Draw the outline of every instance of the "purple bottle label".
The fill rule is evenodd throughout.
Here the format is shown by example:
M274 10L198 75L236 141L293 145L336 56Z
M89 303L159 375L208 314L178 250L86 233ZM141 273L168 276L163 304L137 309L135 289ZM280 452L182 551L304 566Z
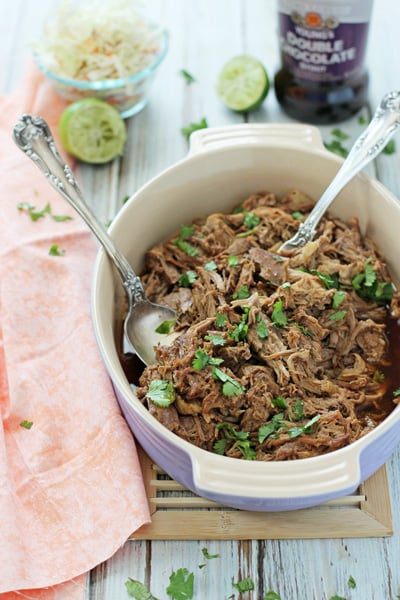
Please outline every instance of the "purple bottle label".
M367 41L369 17L373 1L364 0L358 13L354 9L356 2L352 5L348 2L304 2L285 0L281 0L279 4L279 21L280 45L283 65L297 78L310 81L338 82L353 77L362 72Z

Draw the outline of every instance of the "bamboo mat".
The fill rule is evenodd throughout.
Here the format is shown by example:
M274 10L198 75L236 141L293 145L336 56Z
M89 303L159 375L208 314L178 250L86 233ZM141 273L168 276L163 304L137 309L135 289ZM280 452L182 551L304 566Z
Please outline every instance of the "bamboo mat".
M355 493L323 504L315 507L293 511L275 512L257 512L232 509L200 497L187 490L174 480L169 477L139 448L139 452L145 485L153 521L135 532L130 539L154 540L269 539L341 538L346 537L378 537L389 536L393 534L390 498L387 474L385 465L359 487Z

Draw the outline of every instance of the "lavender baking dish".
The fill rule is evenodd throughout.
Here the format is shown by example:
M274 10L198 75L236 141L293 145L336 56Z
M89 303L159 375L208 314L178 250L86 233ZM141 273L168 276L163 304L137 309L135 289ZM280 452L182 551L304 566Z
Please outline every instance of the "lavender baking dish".
M158 422L139 401L125 376L118 356L116 326L119 300L124 292L104 252L100 251L95 265L92 289L92 313L95 332L102 356L114 386L123 413L137 440L152 459L175 479L199 495L238 509L262 511L281 511L309 507L352 492L387 460L400 440L400 406L396 407L382 423L352 444L324 455L298 460L269 462L241 460L218 455L201 449L181 439ZM146 249L170 236L183 223L188 223L195 217L229 209L248 195L262 189L281 194L291 189L299 189L317 200L341 165L341 159L325 150L317 128L298 124L253 124L202 130L192 135L190 152L187 157L147 183L125 205L112 223L111 234L131 262L136 272L140 272ZM349 183L332 205L331 212L345 221L354 215L358 216L362 230L372 238L386 259L392 278L397 286L400 279L400 265L398 259L398 232L400 228L400 202L378 182L361 173Z

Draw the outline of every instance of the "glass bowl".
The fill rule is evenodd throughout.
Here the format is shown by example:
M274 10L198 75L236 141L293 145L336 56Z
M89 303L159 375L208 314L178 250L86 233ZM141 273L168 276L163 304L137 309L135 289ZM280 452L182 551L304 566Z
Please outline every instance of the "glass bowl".
M158 68L166 56L168 48L168 34L164 29L160 35L160 45L152 63L142 70L124 78L95 80L91 81L70 79L56 74L45 67L38 54L34 54L35 63L48 79L60 96L72 102L87 98L96 98L106 101L112 105L119 111L122 118L128 118L138 113L146 106L148 99L147 95Z

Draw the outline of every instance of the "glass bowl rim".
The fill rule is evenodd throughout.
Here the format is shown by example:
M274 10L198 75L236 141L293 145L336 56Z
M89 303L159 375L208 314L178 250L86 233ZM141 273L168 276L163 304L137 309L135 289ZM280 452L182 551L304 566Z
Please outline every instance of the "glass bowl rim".
M161 46L160 50L155 59L149 66L127 77L115 79L102 79L91 81L72 79L58 75L46 68L41 62L37 53L34 53L34 60L37 66L48 78L66 86L73 87L83 90L91 90L95 91L106 90L110 90L121 87L141 81L154 72L164 59L167 53L169 42L169 38L167 30L163 29L160 32Z

